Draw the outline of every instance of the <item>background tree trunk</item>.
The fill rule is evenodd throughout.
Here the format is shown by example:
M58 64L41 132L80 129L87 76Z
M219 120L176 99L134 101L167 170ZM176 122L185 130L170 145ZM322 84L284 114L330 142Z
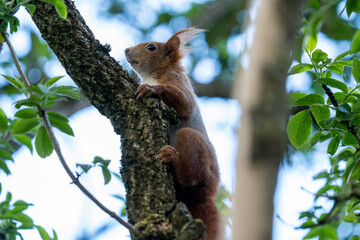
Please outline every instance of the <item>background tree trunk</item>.
M245 239L250 240L268 240L272 238L273 203L273 195L275 188L279 164L283 157L285 148L285 137L284 133L286 121L285 101L286 97L285 84L288 69L290 65L290 55L293 45L293 40L299 23L301 0L292 1L284 0L262 0L255 23L256 30L253 44L249 52L250 60L250 65L247 71L240 75L235 94L240 101L242 109L241 127L239 133L239 145L237 163L237 170L233 240Z
M158 234L156 238L147 239L172 239L174 235L174 228L164 216L164 211L172 207L176 202L173 184L173 176L169 170L169 166L156 159L156 155L161 147L168 143L169 121L175 114L157 98L135 100L135 91L138 85L131 79L126 71L108 53L105 47L98 42L95 38L71 0L64 0L68 11L68 16L66 20L59 18L52 5L38 1L34 2L36 9L33 18L42 35L56 55L67 72L89 100L101 113L110 119L116 133L121 135L121 148L122 152L121 165L121 172L127 195L126 205L130 224L134 224L143 221L140 225L143 232L147 227L153 232L148 235Z

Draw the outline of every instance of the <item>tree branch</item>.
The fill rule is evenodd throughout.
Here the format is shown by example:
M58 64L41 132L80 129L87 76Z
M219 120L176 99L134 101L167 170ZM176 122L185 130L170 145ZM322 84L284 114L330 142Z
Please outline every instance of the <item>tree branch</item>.
M163 215L164 211L174 205L176 201L172 174L169 170L169 166L155 159L159 149L168 143L169 119L175 114L158 99L152 98L135 100L135 91L138 85L131 79L126 71L109 54L94 36L75 7L71 0L64 0L68 11L68 18L64 20L58 17L52 5L38 1L34 2L36 10L32 17L40 32L70 76L82 90L84 94L101 113L110 119L116 133L121 135L122 154L121 165L121 172L127 194L126 203L128 215L130 223L134 224L145 219L150 215L157 214ZM161 226L157 226L161 232Z
M106 207L96 198L82 185L77 177L75 177L68 165L60 149L60 147L52 130L52 128L48 119L45 111L41 111L40 114L41 119L43 120L44 126L48 134L53 147L62 165L74 184L88 197L101 209L128 229L133 233L138 234L138 230L132 225L125 221L121 218L114 212L110 210ZM13 59L19 74L26 87L30 90L30 85L22 69L14 49L11 43L4 32L2 35L10 50Z

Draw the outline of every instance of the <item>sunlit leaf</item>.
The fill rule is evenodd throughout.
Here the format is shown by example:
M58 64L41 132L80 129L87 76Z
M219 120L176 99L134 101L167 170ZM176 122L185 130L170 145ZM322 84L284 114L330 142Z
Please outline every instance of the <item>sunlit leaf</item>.
M302 63L304 64L298 64L293 66L288 74L289 75L291 75L304 72L308 71L314 68L313 67L311 64Z
M316 49L312 54L312 60L316 63L318 63L327 59L328 55L328 54L319 49Z
M51 87L53 85L59 80L65 76L57 76L49 79L48 79L46 83L44 84L48 87Z
M21 134L17 134L19 135L14 135L14 138L20 142L21 143L25 145L30 151L32 154L33 148L31 141L31 138L29 136Z
M309 137L311 132L311 127L312 121L310 113L310 110L304 110L300 112L299 112L291 118L288 124L287 129L288 136L292 144L297 148L298 148L304 144Z
M315 119L319 126L324 127L324 121L330 118L330 109L328 107L320 106L312 106L311 108L311 112L313 115Z
M15 113L15 117L27 119L32 118L34 118L38 116L38 113L32 108L25 108L27 109L22 109L18 111Z
M20 119L14 122L16 123L12 126L12 134L19 134L26 133L33 129L35 127L40 123L40 120L37 118L32 118L28 119Z
M310 106L314 104L324 104L324 99L321 95L314 93L313 94L309 94L305 96L290 104L291 107L298 106L304 106L308 105Z
M32 16L36 9L35 5L31 4L23 4L23 6L27 9L31 16Z
M322 84L339 89L345 93L349 92L348 91L348 88L346 84L338 80L331 78L321 78L316 80L318 83Z

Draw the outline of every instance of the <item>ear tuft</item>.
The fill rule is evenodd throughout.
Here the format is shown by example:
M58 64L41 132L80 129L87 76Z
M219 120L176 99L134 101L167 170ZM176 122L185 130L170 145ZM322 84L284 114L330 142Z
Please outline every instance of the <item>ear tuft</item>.
M185 29L180 31L176 33L170 38L166 44L168 45L169 42L173 42L175 38L179 39L179 44L177 49L172 49L175 50L175 51L180 49L183 54L187 54L191 52L191 48L188 45L189 41L198 36L199 34L200 33L206 31L203 29L192 27L189 28Z

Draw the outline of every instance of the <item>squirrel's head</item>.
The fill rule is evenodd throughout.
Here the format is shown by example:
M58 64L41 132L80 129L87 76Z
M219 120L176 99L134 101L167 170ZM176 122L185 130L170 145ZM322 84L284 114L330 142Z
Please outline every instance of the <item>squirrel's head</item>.
M156 76L162 72L166 71L170 66L179 66L181 58L186 54L190 52L190 47L187 45L190 40L196 37L200 33L205 31L202 29L192 27L180 31L176 33L165 43L158 42L154 42L142 43L130 48L125 49L126 58L136 72L142 77L147 77Z

